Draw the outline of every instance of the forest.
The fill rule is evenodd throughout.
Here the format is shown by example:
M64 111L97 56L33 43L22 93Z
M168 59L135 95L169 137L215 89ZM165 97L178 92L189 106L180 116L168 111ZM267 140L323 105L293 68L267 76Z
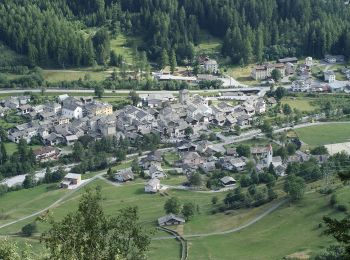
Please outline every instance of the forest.
M58 67L81 66L90 66L94 64L107 64L110 58L110 39L121 33L128 36L138 36L143 39L137 48L140 52L145 52L149 60L161 63L164 56L172 57L174 53L178 64L192 63L194 56L194 47L200 43L200 33L204 31L223 40L221 56L228 59L233 64L247 64L253 62L261 62L287 56L303 56L307 55L319 58L328 53L350 55L350 15L349 6L342 0L169 0L3 0L0 4L0 40L16 52L27 56L31 66L54 66Z

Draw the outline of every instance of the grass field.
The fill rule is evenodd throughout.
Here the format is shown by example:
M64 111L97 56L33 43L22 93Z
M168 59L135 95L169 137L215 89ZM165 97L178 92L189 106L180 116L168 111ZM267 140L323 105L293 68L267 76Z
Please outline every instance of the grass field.
M330 124L314 126L303 128L297 129L295 130L300 139L307 144L311 146L315 146L322 145L337 143L346 142L350 140L350 123L336 123L334 124Z
M285 256L300 252L304 255L314 256L314 255L336 241L332 238L322 235L323 228L317 227L322 221L323 215L329 215L333 217L343 217L344 215L336 212L328 206L329 201L329 197L316 193L307 195L303 201L295 205L286 205L266 217L257 223L239 232L226 235L208 237L192 239L189 242L190 247L189 254L189 259L215 260L223 259L258 260L283 259ZM338 192L345 198L350 198L350 191L347 187Z
M289 104L292 109L297 109L303 112L309 112L313 111L318 108L311 104L311 100L307 98L297 98L285 97L287 98L283 98L281 101L282 104Z
M222 41L219 39L215 37L204 31L201 31L200 34L200 42L195 48L197 55L203 54L210 55L216 55L220 53L220 50L222 45Z
M19 146L15 143L11 142L7 142L5 143L4 143L6 151L8 155L12 155L13 153L17 151L17 146ZM34 150L43 147L39 145L31 145L28 147Z
M117 187L101 180L97 180L88 186L94 186L99 185L102 187L103 199L102 204L107 214L112 215L116 214L120 209L129 206L137 206L139 210L141 222L153 229L156 219L164 214L163 205L168 198L173 196L178 197L182 203L191 201L198 205L199 212L194 219L186 224L184 230L185 233L192 233L213 232L219 230L225 230L246 222L264 210L268 205L251 210L239 210L232 214L227 215L223 213L212 215L211 212L213 208L211 199L214 195L210 193L204 193L176 190L167 190L166 195L156 194L145 194L144 189L144 181L139 180ZM10 193L1 199L0 206L4 215L9 214L11 218L3 221L2 224L45 207L55 199L64 191L58 190L46 191L46 186L40 186L28 191L24 190ZM77 208L80 196L83 191L78 191L70 197L58 207L52 210L53 215L59 220L69 212ZM34 218L13 225L0 230L0 234L11 234L19 232L22 226L33 221ZM14 201L22 207L11 210L11 202ZM227 192L215 194L221 202ZM39 223L39 231L46 230L46 225ZM175 177L171 179L174 183L184 181ZM41 201L45 198L49 198L45 201ZM17 203L16 200L24 200ZM28 196L26 192L29 192Z
M18 191L8 193L1 197L0 202L0 213L2 217L0 219L0 225L4 224L19 218L30 214L36 211L44 208L60 198L67 190L57 189L57 184L52 184L50 185L41 185L37 187L30 189L25 189ZM21 227L22 225L18 225Z
M98 81L102 81L106 79L106 78L110 76L110 73L105 71L97 71L99 72L92 71L88 71L68 70L43 70L43 75L45 80L52 83L63 81L69 81L84 80L85 75L89 75L90 79L93 80Z
M252 70L255 65L249 65L244 67L238 66L233 66L226 68L227 72L227 74L235 79L240 82L249 85L254 85L258 83L258 81L254 80L251 76L251 74Z
M316 193L306 194L305 200L295 205L286 205L267 216L255 224L239 232L225 235L217 235L199 238L193 238L189 240L189 259L280 259L284 256L298 252L303 252L312 256L330 244L333 240L329 237L321 236L322 228L317 227L324 215L342 216L328 206L330 196L326 196ZM172 195L179 198L181 202L192 201L199 205L199 214L178 231L185 234L196 234L200 233L224 231L246 223L271 205L266 205L259 208L232 211L229 215L223 213L212 215L210 212L212 208L211 201L212 194L183 191L167 191L170 196L153 195L145 194L143 190L143 183L129 183L119 188L99 180L89 186L101 185L103 198L102 202L105 212L109 215L114 215L122 208L128 206L137 206L140 214L140 221L147 227L154 230L155 219L164 214L163 207L165 200ZM0 199L0 208L3 216L10 212L11 218L19 217L44 207L51 203L66 191L60 190L47 190L46 184L32 189L9 193ZM149 259L155 260L166 259L178 259L180 254L180 247L178 241L171 240L156 240L151 242L151 249L148 255ZM68 213L76 209L82 192L78 191L57 208L51 211L55 219L60 219ZM0 230L0 234L13 234L18 232L24 224L34 221L31 219ZM339 202L349 205L350 190L342 187L337 193ZM21 245L25 241L30 242L33 246L33 250L37 252L43 248L36 240L24 240L24 238L15 238ZM154 237L167 236L164 232L156 231ZM38 224L40 232L47 228L47 224ZM226 194L215 194L221 200ZM7 223L9 220L0 220L0 224Z
M136 37L130 37L132 36L125 37L125 36L121 34L116 37L116 38L111 40L110 45L111 43L111 50L114 50L118 55L122 55L126 61L127 63L131 64L133 61L133 53L132 46L129 46L129 42L132 44L140 45L141 39Z

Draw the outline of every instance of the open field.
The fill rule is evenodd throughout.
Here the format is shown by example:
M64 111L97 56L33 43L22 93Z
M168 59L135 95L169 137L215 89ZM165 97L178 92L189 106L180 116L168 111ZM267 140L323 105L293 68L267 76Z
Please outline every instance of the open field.
M114 50L118 55L122 55L126 61L127 63L131 64L133 61L133 52L131 44L135 44L137 46L140 44L141 40L140 38L130 36L126 37L124 35L120 34L116 37L116 38L111 40L110 45L111 43L111 50Z
M307 144L311 146L315 146L322 145L346 142L350 140L350 123L340 123L336 124L330 124L314 126L303 128L297 129L295 130L300 139Z
M303 201L295 205L285 205L258 222L247 228L236 233L189 239L189 259L280 259L284 256L298 252L307 252L312 256L327 246L333 239L320 235L323 229L318 227L323 215L340 216L342 215L328 207L329 197L316 193L312 193L307 195ZM102 204L105 211L108 215L115 215L119 209L129 206L137 206L140 214L140 221L148 228L154 230L156 218L165 214L163 208L164 203L170 196L177 196L181 202L192 201L199 205L199 213L179 231L184 234L199 234L224 231L243 225L271 207L271 203L258 208L238 210L233 211L228 214L220 213L212 215L211 211L213 207L211 201L213 194L174 190L168 190L166 195L155 194L151 195L144 193L142 181L131 182L118 187L109 184L101 180L95 180L89 187L102 186ZM51 190L47 184L28 190L23 190L7 194L1 198L0 207L2 216L10 215L10 219L0 220L1 225L14 219L31 213L47 206L63 195L67 191L55 189ZM179 259L180 247L178 241L171 240L152 241L149 259ZM77 208L82 191L78 191L68 198L57 208L50 210L56 219L60 219ZM33 221L35 217L15 224L0 230L0 234L14 234L20 231L22 226ZM337 191L339 202L349 205L350 189L343 188ZM37 252L43 248L36 240L25 240L33 244L33 250ZM47 224L38 223L40 233L47 228ZM169 179L169 184L173 181L183 181L183 176ZM168 236L163 232L155 231L155 237ZM227 193L216 193L221 201ZM15 240L22 244L25 239L17 236ZM279 184L275 188L280 189ZM12 205L18 205L14 209Z
M144 181L140 180L128 183L118 187L110 184L102 180L97 180L88 186L93 187L97 185L102 187L103 200L102 204L107 214L114 215L122 208L129 206L136 206L139 210L141 222L152 229L154 228L157 218L165 214L163 207L166 200L170 197L175 196L183 203L192 201L198 205L199 212L194 219L185 225L184 232L188 234L207 232L223 231L237 226L248 221L265 210L270 204L250 210L244 209L238 210L231 214L218 213L214 215L211 212L213 208L211 201L214 194L206 193L177 190L167 190L165 195L157 194L146 194L144 191ZM21 202L22 207L14 212L10 211L9 204L14 200L10 197L0 202L0 208L3 208L3 214L12 213L11 220L27 215L38 210L47 207L53 199L58 197L59 193L65 192L61 190L46 191L46 186L40 186L32 189L34 194L37 194L38 199L34 199L36 195L30 200L28 208L24 202ZM51 210L52 214L58 219L77 208L80 196L83 191L78 191L68 198L58 207ZM7 227L0 230L0 234L11 234L19 232L22 226L33 221L34 217ZM29 196L26 195L26 190L10 193L7 195L25 201ZM227 192L215 193L221 202ZM39 231L43 231L48 227L44 224L39 224ZM184 180L173 177L174 184ZM53 198L43 202L41 198ZM10 222L10 220L4 220L2 224Z
M226 73L238 81L243 84L252 85L254 85L258 83L258 81L254 80L251 76L251 74L252 70L255 65L248 65L248 66L241 67L243 66L233 66L226 68L227 72Z
M286 205L267 216L263 219L255 224L239 232L226 235L214 236L192 239L189 242L189 259L217 260L222 259L235 259L260 260L281 259L286 256L298 252L302 252L308 255L313 256L317 253L331 244L335 244L335 240L326 236L322 236L323 228L317 227L322 221L323 215L329 215L333 217L342 217L343 215L328 207L329 197L315 193L307 195L303 201L295 205ZM345 199L350 197L350 191L347 187L338 191L338 196Z
M48 185L44 184L31 189L25 189L18 191L8 193L1 197L0 202L0 213L2 217L0 219L0 225L7 223L19 218L30 214L34 212L42 209L48 206L57 200L64 195L68 191L60 189L57 189L57 184L52 184Z
M66 70L43 70L43 75L45 80L52 83L63 81L69 81L84 80L84 78L87 74L89 76L91 80L100 81L102 81L106 79L110 74L109 72L103 71L92 71Z
M313 111L318 108L316 107L312 104L311 103L312 100L307 98L301 97L303 98L286 97L282 99L281 102L283 105L286 104L291 105L289 106L293 109L297 109L303 112L309 112Z
M204 31L201 31L200 34L200 42L195 48L196 53L199 54L216 55L220 53L220 50L222 45L222 41L219 39L215 37Z

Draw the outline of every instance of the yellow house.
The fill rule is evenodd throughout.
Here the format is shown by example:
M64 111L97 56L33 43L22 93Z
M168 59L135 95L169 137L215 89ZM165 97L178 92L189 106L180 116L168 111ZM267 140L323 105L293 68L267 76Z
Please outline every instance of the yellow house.
M111 104L99 102L95 102L86 106L86 108L90 114L95 115L93 116L105 115L105 116L113 114L113 107Z

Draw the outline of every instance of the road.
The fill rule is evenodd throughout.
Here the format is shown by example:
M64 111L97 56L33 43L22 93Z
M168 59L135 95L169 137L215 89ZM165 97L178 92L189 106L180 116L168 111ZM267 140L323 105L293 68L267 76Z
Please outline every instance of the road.
M216 193L224 192L228 191L233 190L237 187L235 186L222 188L217 190L207 190L209 191L196 190L188 186L180 185L175 186L171 185L165 185L161 184L162 188L167 189L183 190L195 192L201 193L205 193L209 194Z
M1 229L6 227L17 223L22 221L39 215L55 207L60 205L63 201L74 193L78 191L82 188L96 179L107 173L105 170L104 172L102 172L88 180L74 190L71 190L59 199L47 207L41 210L35 212L31 214L21 218L5 224L1 225L0 228Z
M21 185L24 181L25 180L25 176L29 174L21 174L23 175L18 175L10 178L6 178L6 179L0 182L0 184L3 184L9 186L7 187L12 187L17 185ZM36 171L34 174L36 180L38 180L44 178L46 171L46 169L43 169ZM72 164L71 164L63 166L63 168L67 171L69 171L76 165L78 164L74 163ZM57 171L59 167L60 166L56 166L51 168L51 171Z
M260 90L264 90L267 88L265 87L253 87L251 88L224 88L220 89L198 90L188 90L192 93L213 93L222 92L237 91ZM78 93L89 94L94 95L94 89L56 89L50 88L45 90L45 93L63 93L61 94ZM26 92L41 93L41 89L1 89L0 94L20 94ZM178 91L157 90L153 91L149 91L137 90L136 92L139 94L162 94L166 93L173 94L178 94ZM131 91L129 90L114 90L116 91L109 90L105 90L105 95L108 94L127 94Z
M198 234L194 234L184 235L181 237L188 238L205 237L219 235L224 235L233 233L238 232L254 224L262 219L277 209L284 204L289 200L285 199L283 200L278 202L251 220L247 223L232 229L226 230L227 231L215 232ZM171 239L175 238L171 236L168 236L164 237L158 237L151 239L154 240L162 240Z

